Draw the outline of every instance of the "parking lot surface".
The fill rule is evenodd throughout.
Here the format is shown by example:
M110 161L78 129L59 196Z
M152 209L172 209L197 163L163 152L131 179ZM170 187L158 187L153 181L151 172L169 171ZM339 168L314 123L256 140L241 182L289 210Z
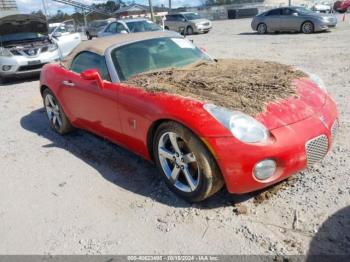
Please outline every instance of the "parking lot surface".
M312 169L295 175L293 179L264 191L240 196L230 195L224 190L203 203L191 205L179 199L166 188L154 166L128 151L84 131L79 131L67 136L60 136L49 128L38 89L38 79L15 80L0 86L0 200L0 254L213 254L350 254L350 102L350 22L340 22L337 28L329 32L308 35L298 34L280 34L258 35L250 30L250 19L214 21L214 30L208 34L191 36L197 46L205 48L214 58L240 58L269 60L297 66L321 77L338 105L341 127L338 133L336 144L326 158Z

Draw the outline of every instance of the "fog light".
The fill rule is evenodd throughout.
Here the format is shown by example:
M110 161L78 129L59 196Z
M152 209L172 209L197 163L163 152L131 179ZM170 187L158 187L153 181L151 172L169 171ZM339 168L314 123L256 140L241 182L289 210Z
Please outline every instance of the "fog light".
M3 67L2 65L2 69L3 71L7 71L11 70L12 66L8 65L4 65Z
M276 162L273 160L264 160L260 162L256 164L256 165L253 172L254 176L259 180L265 180L271 177L272 177L276 170Z

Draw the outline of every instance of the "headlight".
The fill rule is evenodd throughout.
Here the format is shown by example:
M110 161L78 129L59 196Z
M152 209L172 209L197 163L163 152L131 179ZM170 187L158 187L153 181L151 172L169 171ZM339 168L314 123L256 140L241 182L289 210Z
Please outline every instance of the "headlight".
M316 75L314 74L308 74L310 79L311 80L319 86L323 91L327 93L327 90L325 85L322 79Z
M306 70L299 68L295 68L298 70L302 71L307 74L309 79L316 84L317 84L318 87L326 93L327 93L327 89L325 84L323 80L318 76L315 74L311 73Z
M0 47L0 56L11 57L12 56L11 52L7 49L3 47Z
M243 142L248 143L257 143L266 141L269 133L266 127L262 124L253 118L243 113L236 111L231 111L225 108L216 106L212 104L204 104L204 109L216 119L220 123L226 128L238 139Z
M48 51L52 52L58 49L58 45L55 43L51 44L48 46Z

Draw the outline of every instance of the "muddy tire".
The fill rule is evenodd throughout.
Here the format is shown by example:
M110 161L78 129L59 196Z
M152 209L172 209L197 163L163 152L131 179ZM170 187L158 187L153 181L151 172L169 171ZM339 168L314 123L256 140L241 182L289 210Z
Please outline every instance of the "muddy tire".
M211 196L221 189L224 183L219 169L214 158L199 138L191 131L185 127L175 122L165 122L159 126L155 134L153 146L154 158L157 166L161 172L164 179L170 190L188 202L199 202Z
M305 34L310 34L314 32L314 24L312 23L313 22L307 21L303 23L301 27L301 32Z
M265 23L261 23L257 26L257 30L258 34L266 34L267 32L267 27Z
M53 130L62 135L72 132L74 128L71 124L54 94L53 94L48 88L44 90L43 95L43 100L45 111L49 121L50 126Z
M194 33L194 31L192 27L190 26L189 25L186 29L186 35L193 35Z

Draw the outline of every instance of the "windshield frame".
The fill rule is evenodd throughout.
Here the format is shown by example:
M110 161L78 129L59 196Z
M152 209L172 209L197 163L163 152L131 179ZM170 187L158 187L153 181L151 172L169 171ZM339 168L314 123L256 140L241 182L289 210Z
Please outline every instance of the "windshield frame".
M140 40L127 42L113 45L106 49L104 56L105 56L107 67L110 74L111 79L112 83L121 83L123 82L119 76L117 69L115 67L114 62L112 56L112 52L116 49L127 45L145 41L157 39L167 38L184 39L183 37L173 35L175 36L155 37ZM196 46L196 48L200 50L203 54L207 55L209 62L209 60L213 60L214 61L211 57Z
M185 13L181 14L186 18L186 20L190 21L195 20L202 19L202 18L198 13L192 12L190 13Z
M151 24L152 26L153 27L158 29L154 30L142 31L141 32L148 32L159 31L163 29L157 24L149 20L145 20L131 21L133 20L125 22L124 22L131 33L139 33L140 31L139 32L137 32L131 31L130 24L142 23L143 24Z

